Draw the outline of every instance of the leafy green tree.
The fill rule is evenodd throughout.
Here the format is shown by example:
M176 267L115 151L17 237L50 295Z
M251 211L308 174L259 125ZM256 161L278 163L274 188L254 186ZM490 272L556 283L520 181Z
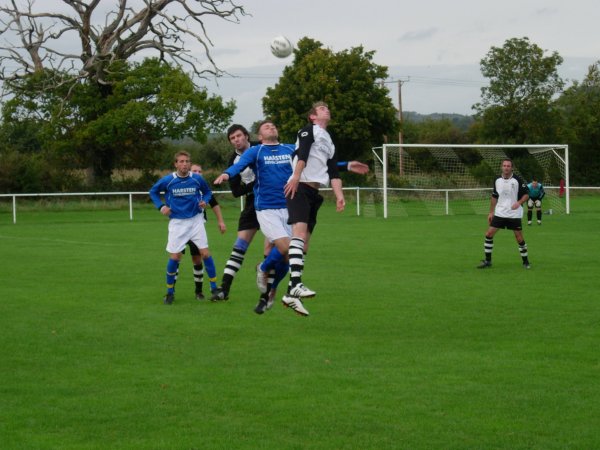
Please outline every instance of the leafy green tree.
M28 125L40 120L40 131L35 136L52 140L54 148L65 152L74 146L82 164L89 164L92 174L103 184L108 183L115 164L132 165L158 150L160 138L187 134L203 140L208 130L219 128L231 117L234 104L224 104L219 97L208 97L203 89L193 89L191 79L182 72L181 67L190 68L194 78L200 78L221 74L210 54L212 44L206 32L212 18L237 22L246 12L231 0L145 0L141 2L110 2L70 0L37 2L25 0L6 2L0 6L0 77L11 96L16 98L5 118L23 118L19 125L5 130L15 137ZM138 66L129 64L140 55L156 55L159 61ZM192 44L202 49L202 57L197 59L190 50ZM40 117L35 117L34 109L40 106Z
M68 96L59 89L52 94L39 95L39 89L26 87L35 78L38 83L43 82L42 72L11 83L19 83L16 96L7 102L3 111L5 124L27 124L35 120L40 124L40 140L43 144L43 149L72 157L76 166L93 168L97 187L103 181L107 185L114 168L152 170L160 163L165 138L178 139L188 136L200 142L205 141L210 131L220 129L228 123L234 112L233 102L226 103L218 96L209 96L206 90L196 88L189 76L177 67L173 67L156 59L148 59L140 63L129 64L121 61L113 64L109 78L112 93L106 97L99 91L97 83L86 81L70 87Z
M267 89L266 95L263 99L263 110L266 116L277 123L283 141L295 141L297 131L307 123L307 113L315 101L323 100L327 102L332 112L332 120L328 128L332 135L341 159L355 159L369 157L371 147L381 144L384 135L392 135L397 133L398 122L395 109L388 95L388 89L379 82L387 77L387 67L372 63L374 52L365 52L361 46L336 53L323 47L322 43L306 37L299 41L295 50L293 63L286 67L278 83L273 87Z
M30 153L20 152L5 143L0 143L0 192L21 193L54 192L65 192L71 190L80 190L81 176L77 172L73 171L62 161L55 161L51 155L44 152Z
M420 143L443 144L463 144L467 143L467 139L464 133L452 123L451 119L446 119L434 120L428 119L417 123L409 121L403 122L404 140L405 143Z
M558 100L557 104L562 116L562 125L559 132L561 141L569 143L571 183L577 185L600 185L600 60L589 67L587 75L582 82L574 82L572 86L568 88Z
M468 143L466 133L462 131L448 118L440 119L429 119L417 121L406 119L402 122L403 138L403 142L406 144L462 144ZM412 156L418 164L421 169L427 171L435 171L439 169L439 161L426 149L413 149ZM460 152L460 157L469 157L472 152L468 151Z
M564 61L557 52L544 57L544 51L526 37L520 39L514 38L507 40L501 48L493 47L480 62L482 74L489 79L489 86L482 88L482 101L474 106L478 119L481 123L479 139L484 142L517 144L554 142L556 136L555 132L559 117L558 112L552 108L552 99L564 87L564 82L558 75L557 68Z

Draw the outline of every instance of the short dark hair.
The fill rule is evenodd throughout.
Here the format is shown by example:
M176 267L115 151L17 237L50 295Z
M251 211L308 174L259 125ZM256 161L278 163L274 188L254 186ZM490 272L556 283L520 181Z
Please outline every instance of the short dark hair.
M237 131L242 131L243 134L249 139L250 136L248 131L243 125L239 124L232 124L227 130L227 138L229 139L230 136Z

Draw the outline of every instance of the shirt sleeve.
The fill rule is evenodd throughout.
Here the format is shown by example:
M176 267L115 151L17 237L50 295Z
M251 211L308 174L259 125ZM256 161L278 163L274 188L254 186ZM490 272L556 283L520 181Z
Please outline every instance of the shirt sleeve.
M163 184L164 178L159 179L151 188L149 192L150 197L152 201L156 208L160 210L164 204L161 198L160 193L164 191Z
M328 174L330 179L339 179L340 177L338 169L338 165L336 157L334 153L334 157L328 160L327 161Z
M238 198L252 191L253 183L247 184L243 183L242 179L241 174L239 174L229 178L228 182L231 190L234 197ZM233 152L228 162L228 167L235 164L235 160L238 155L236 152Z
M199 176L199 183L202 194L202 199L200 199L208 204L210 204L213 197L212 196L212 191L210 187L203 177Z
M496 185L497 179L495 179L493 186L492 197L496 198L497 199L499 198L499 194L497 190Z
M338 171L342 172L344 171L348 171L349 162L347 161L338 161L337 164Z
M298 132L296 149L296 153L298 160L306 162L308 159L312 145L315 142L313 130L313 126L310 125L305 127Z
M517 195L519 200L523 195L528 195L529 193L529 189L527 183L520 178L521 177L516 177L519 183L519 188L518 193Z

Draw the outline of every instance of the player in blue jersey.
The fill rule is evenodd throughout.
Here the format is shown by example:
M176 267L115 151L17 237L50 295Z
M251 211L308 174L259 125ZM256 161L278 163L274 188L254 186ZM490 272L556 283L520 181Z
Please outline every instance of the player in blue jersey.
M536 208L537 223L540 225L542 224L542 200L545 196L545 192L542 183L539 183L535 177L533 177L532 182L527 185L529 191L528 208L527 215L528 221L528 225L532 225L533 208Z
M215 264L208 248L208 240L205 228L203 211L212 197L212 191L202 176L190 172L190 154L182 151L175 154L175 164L176 171L163 177L154 184L149 192L150 197L157 209L164 215L169 217L168 240L166 249L170 256L167 264L166 275L167 292L164 298L164 304L172 304L174 300L174 288L175 280L182 254L188 241L192 241L199 249L210 280L211 288L214 292L217 288Z
M308 249L309 241L317 222L317 213L323 201L323 197L319 193L319 187L327 187L330 183L336 199L336 209L339 213L345 209L345 201L342 189L342 184L338 171L335 147L327 130L331 117L328 105L324 102L315 102L308 114L308 119L310 123L298 132L293 163L294 171L284 189L289 213L289 222L292 226L292 236L289 249L290 278L287 294L282 298L282 302L302 314L301 299L315 296L315 292L308 289L302 282L302 275L304 268L304 256Z
M260 226L256 217L256 212L254 204L254 188L255 175L252 168L248 167L240 173L228 179L234 197L246 196L244 209L240 215L237 238L225 267L221 286L220 299L224 300L228 299L229 292L234 278L244 261L246 252ZM227 129L227 137L235 149L229 161L229 166L234 165L241 157L246 150L251 147L250 136L246 128L238 124L234 124ZM346 170L360 174L367 174L369 169L366 164L357 161L337 162L341 171ZM272 306L276 288L270 287L268 298L263 306L254 310L260 314ZM270 286L274 283L275 275L274 270L270 270L265 281ZM265 257L266 259L272 247L266 238L265 242Z
M518 244L523 266L526 270L531 268L528 256L528 248L523 237L522 226L523 204L529 199L527 184L518 176L513 173L513 165L511 159L504 159L501 166L502 174L495 180L490 203L490 211L488 217L489 226L485 236L484 249L485 259L476 267L483 269L492 267L493 238L497 231L502 228L513 230L515 238Z
M288 213L283 188L292 173L291 163L294 146L290 144L280 144L277 129L273 122L267 120L262 122L258 129L258 134L261 144L251 147L244 152L236 163L228 168L213 182L217 185L241 173L248 167L252 169L256 176L253 188L255 209L260 228L273 247L263 264L265 271L275 270L275 276L272 283L267 282L261 290L261 297L255 311L260 314L266 310L270 291L276 287L280 280L284 278L288 271L287 254L292 230L288 224Z

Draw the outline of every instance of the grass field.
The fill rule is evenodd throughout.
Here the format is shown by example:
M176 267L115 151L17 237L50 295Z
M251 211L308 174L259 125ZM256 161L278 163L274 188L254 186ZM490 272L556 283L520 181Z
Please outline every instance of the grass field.
M393 218L389 219L357 217L352 210L337 216L331 203L324 206L308 257L304 281L319 294L305 304L312 315L303 319L279 304L261 317L252 312L258 297L252 267L261 258L262 246L254 242L227 303L194 301L190 257L182 262L175 305L163 306L166 220L151 208L140 208L130 223L127 209L99 211L22 211L15 226L9 212L0 213L0 341L0 448L9 449L600 449L600 199L594 198L573 199L572 215L544 216L544 225L525 229L533 269L524 271L512 233L502 230L495 238L494 269L481 271L474 268L483 255L484 215ZM226 236L217 235L214 218L207 224L212 249L220 274L235 237L237 209L230 205L224 209L229 228Z

